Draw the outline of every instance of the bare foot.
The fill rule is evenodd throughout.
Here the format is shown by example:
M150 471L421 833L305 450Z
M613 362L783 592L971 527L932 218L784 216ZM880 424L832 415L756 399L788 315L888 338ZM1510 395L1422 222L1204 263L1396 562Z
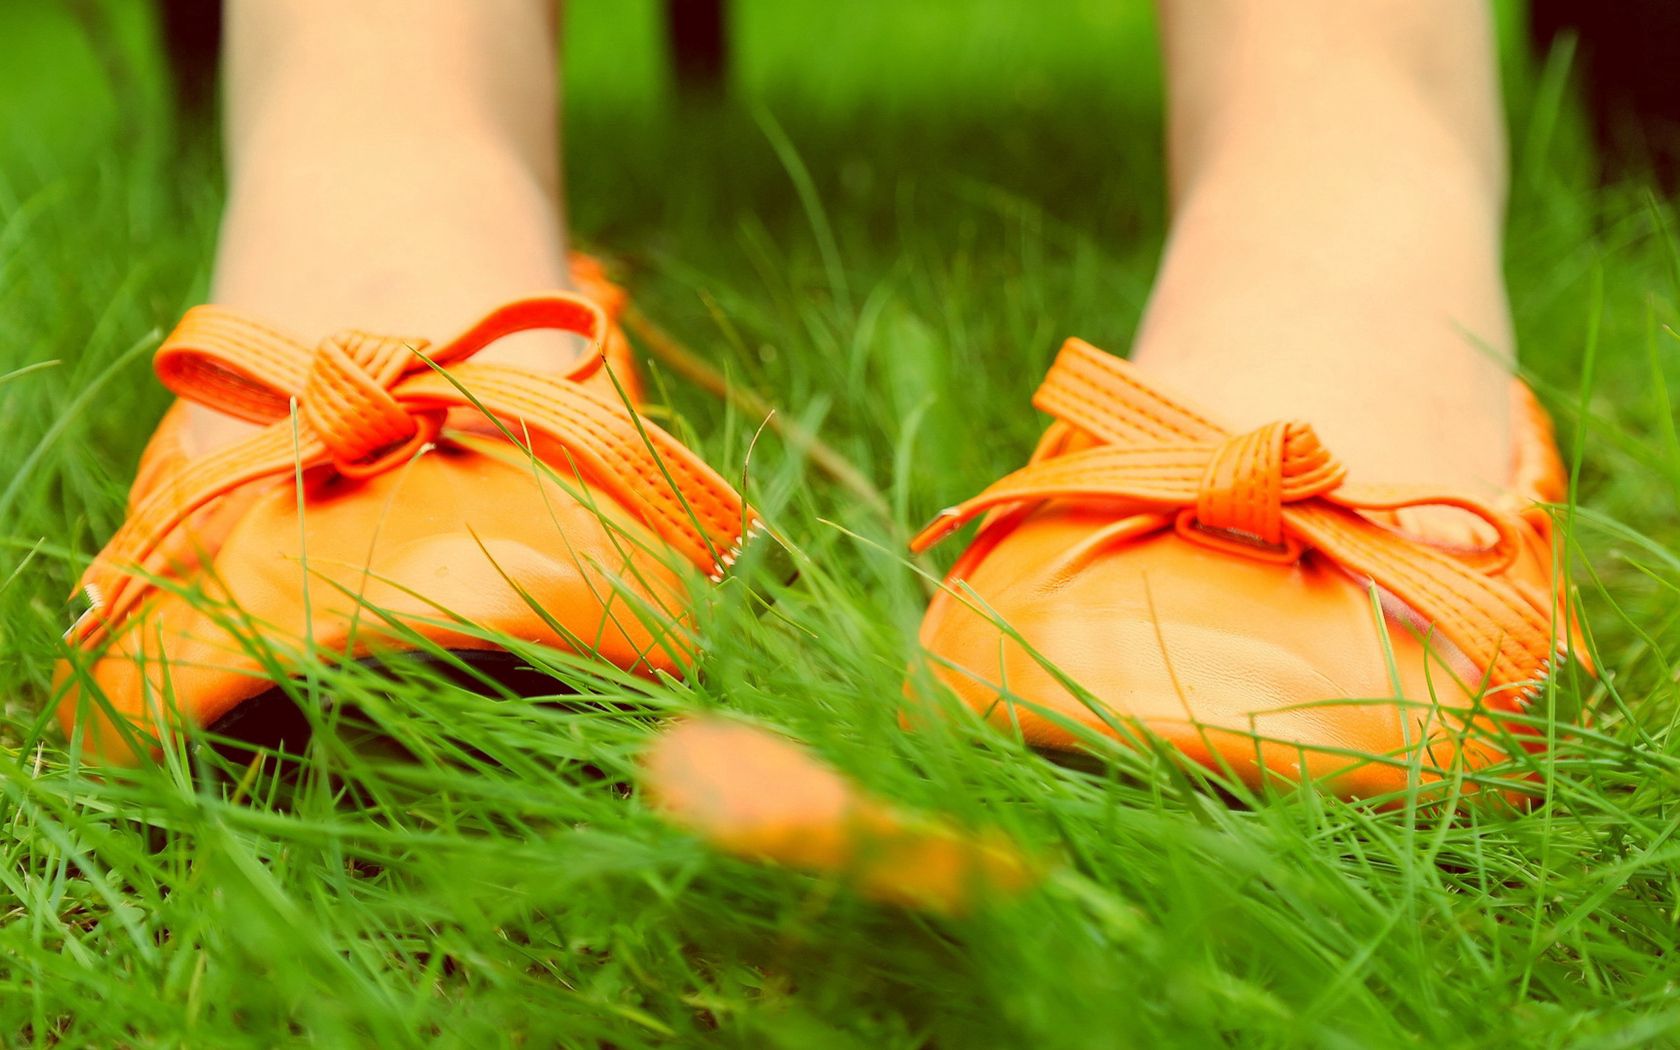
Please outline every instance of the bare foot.
M319 0L229 0L226 77L229 193L213 280L212 301L243 309L307 340L350 328L433 339L446 339L491 307L515 295L569 286L563 215L559 203L556 30L553 0L370 0L348 5ZM535 334L501 340L481 358L543 370L564 369L577 350L564 338ZM249 424L193 405L192 433L202 452L250 433Z
M1236 427L1284 418L1311 421L1358 481L1503 485L1508 478L1511 333L1500 258L1505 164L1492 31L1486 5L1455 0L1378 0L1353 6L1325 0L1261 6L1214 0L1163 0L1162 11L1169 87L1174 216L1165 256L1132 359Z

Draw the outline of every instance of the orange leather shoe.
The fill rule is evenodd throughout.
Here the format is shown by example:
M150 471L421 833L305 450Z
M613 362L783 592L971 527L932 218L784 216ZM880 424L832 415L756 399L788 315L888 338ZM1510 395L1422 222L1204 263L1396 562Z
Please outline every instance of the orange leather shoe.
M287 654L307 651L356 658L414 647L413 634L447 649L515 664L486 634L587 652L633 671L679 673L690 646L683 628L695 569L719 580L758 523L729 484L670 436L626 407L636 388L629 347L615 321L623 297L584 259L576 275L589 294L553 293L508 302L447 343L347 332L309 346L231 310L207 305L190 311L156 353L156 373L175 394L266 427L235 446L199 456L190 446L183 403L176 402L145 452L125 523L87 570L78 589L90 606L67 636L91 656L62 666L59 718L92 754L123 763L187 721L232 732L254 698L276 698ZM576 333L591 344L568 375L549 375L468 360L497 339L539 328Z
M1055 419L1028 465L940 516L912 542L921 551L982 513L986 521L928 610L920 636L938 675L971 707L1035 745L1073 749L1084 729L1135 741L1152 735L1209 767L1228 769L1248 782L1310 779L1342 795L1366 797L1404 788L1414 758L1426 782L1506 756L1512 741L1535 748L1541 738L1499 715L1524 711L1566 650L1555 624L1568 622L1552 579L1551 521L1537 502L1562 499L1566 485L1545 414L1527 389L1516 383L1515 465L1508 494L1495 502L1438 490L1356 485L1306 422L1277 422L1237 435L1156 389L1132 366L1079 340L1068 341L1033 401Z

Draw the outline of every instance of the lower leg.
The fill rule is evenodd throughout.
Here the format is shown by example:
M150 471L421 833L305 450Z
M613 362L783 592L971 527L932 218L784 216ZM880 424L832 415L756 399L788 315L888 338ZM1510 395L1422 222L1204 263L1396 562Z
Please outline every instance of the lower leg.
M351 5L322 0L228 0L225 65L229 192L214 273L213 298L311 338L349 327L434 338L446 338L495 303L522 293L568 285L560 196L554 0L361 0ZM571 349L558 341L529 336L501 341L484 355L539 368L561 368ZM193 420L199 442L212 445L239 435L244 424L206 411Z
M1167 78L1173 217L1160 275L1132 357L1236 427L1287 417L1308 420L1347 462L1355 480L1499 485L1508 473L1508 360L1513 345L1499 257L1506 165L1492 31L1485 5L1463 0L1383 0L1351 5L1334 0L1302 0L1262 5L1233 0L1161 0Z

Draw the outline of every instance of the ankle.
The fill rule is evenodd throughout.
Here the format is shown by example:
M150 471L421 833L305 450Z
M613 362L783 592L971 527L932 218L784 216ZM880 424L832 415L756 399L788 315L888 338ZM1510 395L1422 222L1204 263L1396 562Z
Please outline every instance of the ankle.
M1432 162L1473 184L1498 206L1502 206L1506 174L1505 137L1495 72L1493 31L1486 5L1455 0L1377 0L1350 6L1338 0L1295 0L1285 5L1162 0L1163 42L1168 66L1170 146L1176 194L1232 143L1259 136L1290 137L1288 127L1310 129L1321 148L1332 149L1344 139L1419 143L1429 149Z
M283 4L246 0L229 4L226 51L226 122L230 166L246 154L250 136L273 135L276 127L304 128L306 136L335 135L376 143L389 136L431 137L434 144L463 136L470 142L493 142L517 156L551 188L557 183L558 78L553 0L361 0L349 6L330 0L289 0Z
M1171 233L1133 357L1166 382L1193 392L1220 418L1239 428L1286 417L1311 420L1361 480L1500 485L1507 474L1509 380L1502 365L1512 341L1500 262L1505 161L1486 6L1454 0L1299 0L1280 6L1206 0L1163 0L1174 199Z
M446 139L447 150L435 134L392 126L370 140L322 129L272 124L249 138L230 184L212 285L216 301L249 311L310 339L349 327L436 339L448 336L493 305L515 295L570 286L563 221L555 194L524 156L499 140L466 133Z

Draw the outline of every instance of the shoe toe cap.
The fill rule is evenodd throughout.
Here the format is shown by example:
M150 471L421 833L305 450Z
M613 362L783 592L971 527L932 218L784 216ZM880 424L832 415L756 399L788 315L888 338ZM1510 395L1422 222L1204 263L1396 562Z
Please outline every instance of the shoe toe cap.
M1450 661L1429 653L1420 639L1375 611L1369 592L1335 568L1307 558L1293 566L1233 557L1160 533L1096 549L1082 543L1083 523L1051 517L1029 522L958 573L931 605L921 636L939 678L996 726L1017 727L1029 743L1054 748L1076 748L1088 734L1161 740L1204 765L1229 768L1251 783L1271 774L1331 781L1348 794L1370 794L1404 785L1408 755L1418 741L1435 740L1426 767L1445 757L1444 731L1459 726L1431 705L1402 702L1396 697L1448 697L1456 707L1467 703Z
M304 652L355 656L413 647L412 633L446 649L492 649L495 635L594 654L623 668L677 671L685 650L681 625L688 592L683 573L660 543L598 491L581 501L565 486L532 478L531 468L458 449L429 453L403 468L336 491L311 492L300 523L295 490L286 484L255 500L218 545L209 573L194 573L189 590L161 588L127 619L85 671L95 690L81 689L68 668L61 672L60 720L68 732L80 721L88 748L119 759L130 751L114 722L123 720L152 729L188 721L206 725L260 692Z

